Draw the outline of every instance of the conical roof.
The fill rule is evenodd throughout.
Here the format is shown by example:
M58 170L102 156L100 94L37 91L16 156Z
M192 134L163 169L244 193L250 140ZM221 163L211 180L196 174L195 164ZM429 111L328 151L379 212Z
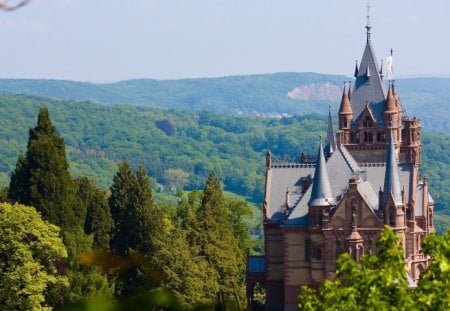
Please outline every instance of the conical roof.
M388 202L390 194L392 194L395 204L398 205L402 204L402 198L400 185L398 172L398 168L396 159L395 146L393 136L393 132L390 128L390 138L387 150L386 169L384 183L384 189L382 199L383 206Z
M350 88L347 93L347 91L345 85L344 88L341 101L339 112L341 114L351 114L353 113L349 98Z
M331 106L329 109L328 123L327 138L327 142L326 151L330 154L332 154L336 149L336 144L335 140L333 126L332 121L331 110Z
M385 111L396 111L396 107L395 100L396 102L393 90L393 85L389 85L389 88L386 103Z
M326 163L322 145L322 139L320 142L316 164L313 183L310 199L308 203L309 206L328 206L334 203L333 194L332 196L331 186L328 174L326 167Z

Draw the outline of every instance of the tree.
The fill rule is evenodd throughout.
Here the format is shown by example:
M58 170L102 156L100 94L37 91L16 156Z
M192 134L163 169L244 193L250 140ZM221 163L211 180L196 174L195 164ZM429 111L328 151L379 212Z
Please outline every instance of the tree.
M84 229L86 234L93 234L93 241L92 248L100 248L109 249L110 237L113 225L113 222L108 204L106 192L96 187L95 182L85 177L78 177L75 181L77 192L76 191L79 207L77 210L84 211L85 219Z
M128 163L121 163L117 173L114 178L114 182L111 188L111 196L109 201L111 213L113 217L114 223L113 238L111 244L111 249L118 255L123 257L130 256L142 256L146 261L140 266L136 266L131 268L122 279L122 283L117 288L117 293L120 294L129 292L138 288L153 288L159 285L159 276L155 275L155 270L153 264L156 254L165 244L164 237L166 233L165 227L166 221L163 213L153 202L150 186L150 181L143 167L139 166L135 174L133 173Z
M18 204L14 205L0 202L0 304L3 310L18 310L51 309L48 294L54 291L60 291L68 286L68 278L59 274L57 267L58 263L66 258L67 253L60 236L58 227L43 220L39 214L34 208Z
M130 166L127 162L118 163L118 170L113 179L113 183L110 189L111 193L109 200L109 205L111 214L113 221L113 232L110 247L118 256L126 256L130 242L127 234L132 230L128 218L127 220L128 213L132 200L132 192L136 182L135 177Z
M240 283L239 271L239 261L243 259L238 246L238 242L233 233L228 210L227 210L220 183L212 170L205 186L202 202L197 214L200 233L200 256L204 256L213 269L216 271L218 277L216 281L219 286L219 292L217 293L219 301L239 301L239 297L237 297L238 287Z
M432 235L426 238L423 245L425 255L430 255L432 258L431 263L421 276L418 286L414 293L414 299L421 310L450 310L450 230L442 236Z
M326 279L317 291L304 286L302 287L299 297L299 310L408 310L414 306L412 297L409 293L408 283L406 279L405 261L403 257L403 250L399 238L390 227L386 225L377 243L378 255L365 255L358 263L346 253L340 255L337 261L336 276L334 280Z
M51 121L47 108L41 108L38 115L37 126L29 131L29 138L27 146L26 156L19 156L15 170L12 175L8 195L10 199L15 200L21 203L35 207L41 213L44 218L52 223L65 228L69 228L80 224L81 219L77 219L73 210L74 196L75 193L73 183L68 170L69 166L67 160L65 150L64 140L56 134L56 130Z

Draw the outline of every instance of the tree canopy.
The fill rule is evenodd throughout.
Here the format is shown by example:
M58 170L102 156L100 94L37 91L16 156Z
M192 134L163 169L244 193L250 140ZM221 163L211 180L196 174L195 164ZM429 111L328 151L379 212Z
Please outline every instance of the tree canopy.
M58 227L42 219L40 214L32 207L16 204L0 203L0 304L3 310L20 310L51 309L52 306L48 294L55 291L60 292L69 286L68 278L60 273L58 268L67 256L67 252L60 236L60 231Z

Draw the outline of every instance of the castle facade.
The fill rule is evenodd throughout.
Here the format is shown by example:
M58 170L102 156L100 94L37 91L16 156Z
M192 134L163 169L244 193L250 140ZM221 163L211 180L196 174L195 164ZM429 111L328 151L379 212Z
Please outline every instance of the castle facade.
M249 306L252 306L254 285L260 283L266 288L266 299L265 310L297 310L300 285L318 287L325 279L333 277L337 258L342 252L348 252L356 261L364 254L376 253L376 242L384 226L389 225L401 236L407 265L408 278L412 287L428 264L428 258L421 252L422 239L434 231L433 220L434 201L429 193L427 180L419 177L418 171L421 164L421 124L418 118L405 116L393 79L385 79L382 67L376 60L371 41L371 28L368 23L366 44L360 64L356 65L353 85L344 85L338 118L338 131L334 134L330 111L326 147L320 140L316 161L311 163L303 157L300 163L275 163L269 151L266 157L265 195L263 203L265 256L248 256L247 269L247 294ZM392 77L388 67L387 76Z

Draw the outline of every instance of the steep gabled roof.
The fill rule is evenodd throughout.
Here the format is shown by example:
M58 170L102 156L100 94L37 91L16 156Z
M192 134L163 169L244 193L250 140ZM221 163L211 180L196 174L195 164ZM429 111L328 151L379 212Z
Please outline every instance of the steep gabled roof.
M354 86L351 100L351 104L353 112L354 120L358 121L367 103L378 123L383 121L383 112L387 93L383 82L379 73L380 72L376 58L374 53L369 34L368 35L367 42L361 61Z

